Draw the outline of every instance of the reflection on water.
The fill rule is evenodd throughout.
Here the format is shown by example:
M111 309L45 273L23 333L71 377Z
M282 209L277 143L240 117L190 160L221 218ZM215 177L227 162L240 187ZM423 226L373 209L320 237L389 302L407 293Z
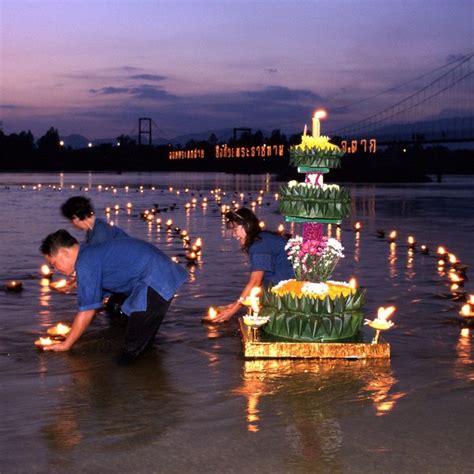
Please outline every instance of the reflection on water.
M16 295L0 291L0 415L7 430L0 430L2 471L60 472L66 465L71 472L99 470L162 472L376 472L418 472L420 464L428 472L473 472L474 463L461 453L470 452L470 424L465 422L472 411L472 328L458 314L473 285L467 278L455 282L453 275L463 273L446 261L407 247L406 236L413 235L433 249L442 244L471 269L474 263L474 248L467 236L473 235L473 185L466 181L433 185L351 187L354 222L360 219L363 230L355 233L349 221L327 227L327 234L340 240L345 250L333 279L346 280L353 276L368 291L364 317L372 319L380 306L396 305L395 327L383 335L391 345L391 361L359 361L247 360L242 358L237 324L205 325L200 321L210 307L234 302L248 279L248 260L226 228L221 206L252 206L271 231L283 225L286 233L301 234L301 224L286 223L278 211L278 185L267 176L204 174L72 174L4 175L6 186L0 186L2 233L0 280L21 279L25 291ZM37 271L42 261L37 249L44 235L63 226L83 241L84 236L64 222L58 210L61 203L77 193L87 194L96 206L98 215L123 228L129 235L149 241L180 261L190 274L189 283L179 291L158 335L154 350L134 366L120 366L116 360L124 325L100 313L74 350L66 354L41 353L32 342L56 322L70 323L75 313L75 295L54 292ZM191 243L202 237L202 250L194 264L187 265L185 241L175 228L188 231ZM395 229L400 237L396 243L377 236L377 229ZM148 223L139 215L146 209L160 209ZM363 338L370 342L374 331L364 326ZM167 219L174 221L168 230Z

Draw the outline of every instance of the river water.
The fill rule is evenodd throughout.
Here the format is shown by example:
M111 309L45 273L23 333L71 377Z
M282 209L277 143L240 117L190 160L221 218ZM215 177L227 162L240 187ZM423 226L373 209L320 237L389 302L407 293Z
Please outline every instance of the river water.
M383 335L391 345L391 360L339 361L243 360L236 321L214 328L199 322L210 305L226 304L237 298L248 276L248 262L226 230L211 189L223 189L222 203L249 203L263 196L255 211L270 229L283 222L275 195L279 185L271 177L197 173L89 174L0 174L0 283L15 279L23 281L23 293L0 292L0 473L15 472L199 472L349 473L387 472L472 473L474 469L473 439L474 407L472 339L473 331L458 314L464 299L451 291L446 271L437 267L436 246L443 245L469 267L468 277L474 264L474 180L469 177L448 177L441 183L409 185L382 185L350 186L353 198L353 215L331 234L341 238L346 255L336 269L334 279L347 280L354 275L367 290L366 317L373 318L379 306L395 304L394 328ZM83 240L60 215L59 207L69 196L86 193L93 201L101 218L106 207L118 204L123 209L107 217L132 236L145 239L185 263L182 241L176 234L143 222L138 213L156 204L159 208L175 207L159 214L204 243L199 263L189 268L190 280L178 293L156 339L154 350L132 366L119 365L116 358L122 328L112 324L106 315L100 314L70 353L42 353L32 344L52 324L71 321L75 313L75 295L58 293L41 284L39 245L44 236L62 226ZM430 255L409 252L405 241L409 234L430 247ZM377 236L378 229L397 230L399 238L394 246ZM370 342L374 331L364 326L363 338ZM184 204L195 197L197 205L186 211ZM472 280L460 288L474 294ZM359 235L352 230L356 220L363 224ZM134 205L130 213L123 210L129 201ZM286 226L286 230L301 233L301 228Z

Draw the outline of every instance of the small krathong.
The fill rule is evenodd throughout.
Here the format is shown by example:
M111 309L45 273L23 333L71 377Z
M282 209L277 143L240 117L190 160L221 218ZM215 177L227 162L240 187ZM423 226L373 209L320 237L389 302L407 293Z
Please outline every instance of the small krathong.
M53 275L53 272L48 265L45 264L41 266L41 273L42 277L47 279L51 279Z
M71 331L71 327L62 323L59 323L55 326L51 327L47 329L47 333L51 336L59 336L64 337Z
M58 291L62 292L66 292L68 284L66 279L63 279L53 282L50 283L50 287Z
M20 292L23 290L23 286L21 281L13 280L12 281L8 281L4 286L5 290L11 292Z
M377 344L380 335L380 331L387 330L393 327L394 325L393 321L388 321L388 318L395 312L396 308L395 306L391 306L387 307L381 307L378 309L377 318L373 320L365 319L365 324L375 329L376 331L375 335L372 341L372 344Z
M61 343L61 341L53 339L49 338L51 337L45 337L47 338L40 337L39 339L35 340L34 345L39 348L43 348L46 346L48 346Z
M202 318L202 322L209 323L213 323L220 312L221 312L226 308L222 306L218 306L216 307L210 306L212 307L209 307L207 315Z

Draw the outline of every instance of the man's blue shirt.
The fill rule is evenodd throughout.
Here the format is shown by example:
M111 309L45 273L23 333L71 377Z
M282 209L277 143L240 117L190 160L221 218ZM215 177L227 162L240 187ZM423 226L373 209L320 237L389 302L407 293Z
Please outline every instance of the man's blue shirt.
M249 252L251 272L256 271L264 271L263 283L266 287L270 284L275 285L282 280L287 280L295 277L293 269L289 261L285 250L285 246L287 242L283 237L264 231L259 234L260 240L256 240L249 248Z
M81 246L78 255L75 266L77 281L77 295L79 311L101 308L103 295L107 293L123 293L129 296L122 305L122 311L128 315L134 312L145 311L147 304L147 288L151 287L167 301L171 299L179 288L187 280L187 272L152 244L132 238L110 240L102 243Z
M130 237L123 230L118 227L110 225L102 219L96 217L94 227L86 232L86 244L96 244L104 242L110 240Z

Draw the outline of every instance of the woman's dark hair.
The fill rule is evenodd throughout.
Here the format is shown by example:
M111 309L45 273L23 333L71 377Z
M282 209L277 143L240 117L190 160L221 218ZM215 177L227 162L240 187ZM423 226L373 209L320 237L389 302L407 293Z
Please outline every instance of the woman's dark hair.
M42 242L40 248L40 252L44 255L52 256L57 254L58 250L62 248L70 248L78 242L69 232L63 229L59 229L59 230L55 232L48 235Z
M62 204L61 209L63 216L70 220L71 220L75 217L79 218L79 220L83 220L93 215L95 212L91 202L89 199L82 196L76 196L69 198L66 202Z
M246 238L244 243L242 246L242 250L247 253L250 247L256 240L260 240L259 234L261 233L260 221L250 209L246 208L241 208L236 211L230 211L225 214L227 228L231 229L238 225L242 225L246 233Z

